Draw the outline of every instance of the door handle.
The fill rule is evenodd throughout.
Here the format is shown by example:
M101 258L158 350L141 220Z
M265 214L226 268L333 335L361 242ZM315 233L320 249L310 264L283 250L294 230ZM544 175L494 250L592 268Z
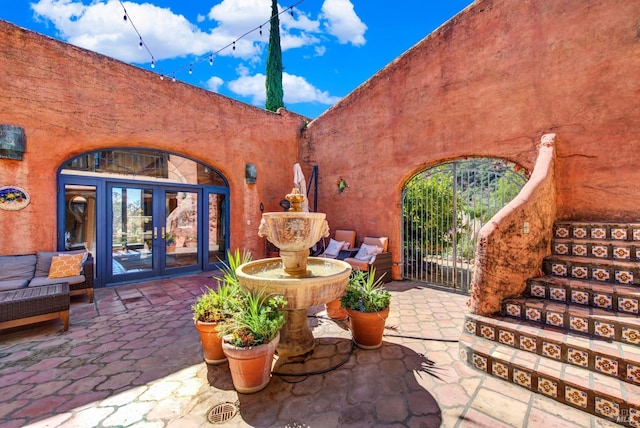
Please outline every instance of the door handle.
M164 239L165 239L165 227L162 227L161 230L161 238Z
M154 227L153 230L153 239L157 239L157 227Z

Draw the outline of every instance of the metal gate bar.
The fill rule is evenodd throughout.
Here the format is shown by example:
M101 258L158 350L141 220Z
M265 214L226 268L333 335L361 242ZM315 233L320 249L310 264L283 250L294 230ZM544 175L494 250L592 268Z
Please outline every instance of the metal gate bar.
M498 159L479 158L442 164L421 172L408 181L403 191L402 203L403 221L402 229L403 251L403 278L433 284L468 293L473 271L473 260L478 232L483 225L505 205L515 197L528 178L523 169L512 163Z

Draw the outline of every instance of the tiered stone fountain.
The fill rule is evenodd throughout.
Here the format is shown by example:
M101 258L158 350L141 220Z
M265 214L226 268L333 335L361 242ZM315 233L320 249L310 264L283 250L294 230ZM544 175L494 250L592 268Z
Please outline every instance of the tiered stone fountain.
M309 257L309 249L323 237L329 237L329 229L325 214L302 212L299 205L306 199L297 189L293 189L292 193L285 196L292 206L288 212L263 213L258 235L267 239L280 249L280 258L256 260L239 266L236 272L242 287L258 292L263 290L268 294L279 294L284 296L288 303L285 309L285 324L280 333L280 342L277 350L279 357L302 357L312 352L315 346L315 340L307 322L307 311L313 306L325 304L340 297L344 293L351 271L350 265L342 261L322 258Z

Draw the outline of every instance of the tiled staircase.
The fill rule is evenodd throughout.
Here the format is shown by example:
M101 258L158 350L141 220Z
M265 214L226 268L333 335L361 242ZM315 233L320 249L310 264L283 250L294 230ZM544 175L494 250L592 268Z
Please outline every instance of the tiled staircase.
M557 222L554 227L551 256L546 257L543 263L544 276L528 279L524 297L503 300L502 314L491 317L468 315L460 342L461 359L478 369L566 404L626 426L640 427L640 318L638 314L640 298L640 224Z

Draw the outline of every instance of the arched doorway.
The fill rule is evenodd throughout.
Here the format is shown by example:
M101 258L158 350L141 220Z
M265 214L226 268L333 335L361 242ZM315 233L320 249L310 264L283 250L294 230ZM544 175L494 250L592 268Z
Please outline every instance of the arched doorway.
M528 174L522 167L503 159L475 158L441 164L415 174L406 184L403 190L402 203L403 220L402 229L403 255L403 278L450 288L464 293L468 292L472 274L477 235L482 226L503 207L516 196L528 179Z
M229 191L226 179L212 167L201 162L168 152L144 149L106 149L80 155L64 163L58 171L58 247L66 249L86 248L94 255L96 270L96 286L102 286L131 281L214 269L220 260L224 260L228 244L228 205Z

